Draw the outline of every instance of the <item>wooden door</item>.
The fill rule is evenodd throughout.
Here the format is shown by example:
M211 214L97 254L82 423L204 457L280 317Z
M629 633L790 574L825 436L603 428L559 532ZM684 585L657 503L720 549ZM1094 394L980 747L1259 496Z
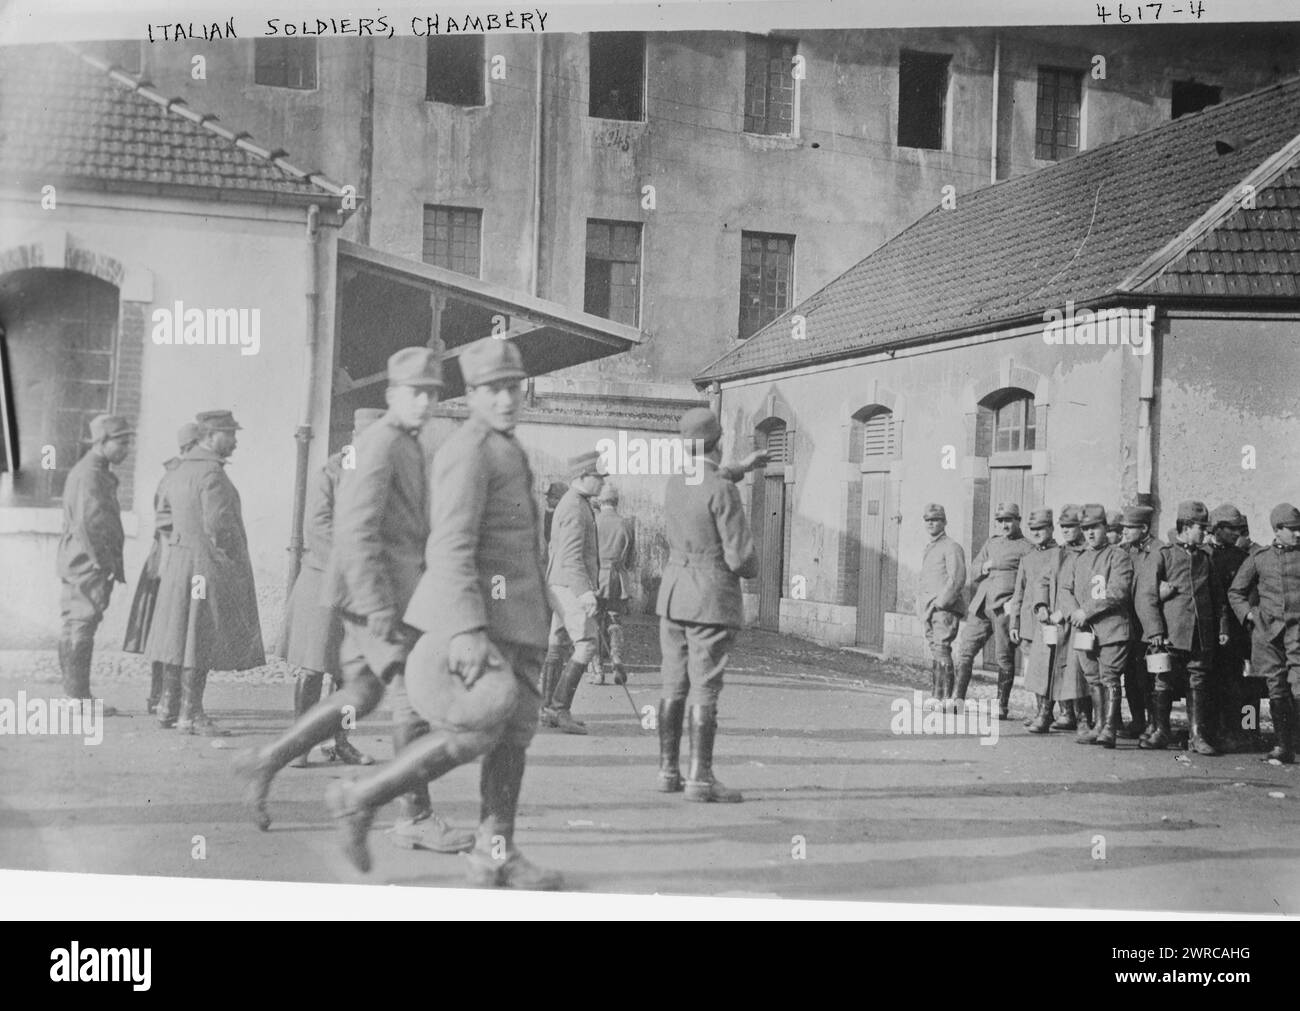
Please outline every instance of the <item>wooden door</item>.
M785 493L784 475L779 474L764 476L762 500L763 509L759 583L759 627L775 631L779 631L779 607L783 589L783 564Z
M885 539L886 526L892 510L888 501L888 473L863 473L862 512L862 526L860 546L860 569L856 640L858 644L872 650L883 649L884 614L886 609L885 591L886 573L888 560Z

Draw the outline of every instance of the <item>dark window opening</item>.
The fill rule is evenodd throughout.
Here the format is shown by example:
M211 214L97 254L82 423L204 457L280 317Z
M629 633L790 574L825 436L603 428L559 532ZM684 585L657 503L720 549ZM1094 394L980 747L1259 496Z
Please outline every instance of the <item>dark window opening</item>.
M424 209L422 258L425 262L475 277L480 277L481 209L431 205L425 205Z
M1172 85L1171 108L1171 119L1177 119L1182 116L1198 112L1203 109L1220 103L1222 90L1219 86L1207 85L1192 81L1174 81Z
M254 80L256 84L305 90L315 89L317 85L316 52L316 41L303 39L259 39L254 41L254 52L255 66Z
M793 283L793 252L794 236L764 233L742 232L739 335L742 339L749 337L783 313L790 306Z
M943 146L943 134L951 57L946 54L923 53L904 50L900 53L899 76L899 99L897 144L902 147L942 150Z
M584 300L584 311L633 326L638 326L639 307L641 224L590 219L587 225Z
M1038 67L1035 157L1041 160L1060 160L1079 151L1083 73L1068 69Z
M796 53L797 44L794 40L747 36L744 125L744 132L772 135L790 135L793 131L795 84L793 59Z
M645 36L638 32L603 32L590 35L589 52L589 116L617 120L640 121L644 119L643 96L643 84L645 68Z
M460 106L480 106L485 104L484 75L484 36L445 37L428 37L427 45L426 100Z
M1036 425L1034 401L1030 395L1017 394L994 409L993 426L993 453L1033 451L1035 448Z

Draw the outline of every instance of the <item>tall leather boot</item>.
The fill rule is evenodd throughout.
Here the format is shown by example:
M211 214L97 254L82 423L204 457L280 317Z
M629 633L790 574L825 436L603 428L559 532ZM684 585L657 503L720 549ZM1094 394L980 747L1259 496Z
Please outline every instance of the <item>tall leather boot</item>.
M295 722L319 702L322 691L324 673L302 669L295 677L294 692L294 718ZM287 766L291 768L308 768L310 751L295 757Z
M555 689L549 713L551 725L568 734L585 735L589 732L584 723L573 718L569 710L586 665L571 660L565 667Z
M1115 749L1122 724L1122 690L1120 686L1102 686L1101 692L1104 715L1101 728L1094 742L1108 749Z
M340 763L348 765L369 766L374 764L374 760L371 756L360 751L350 741L347 730L341 727L335 736L332 744L322 745L321 750L327 761ZM336 692L343 687L343 678L337 674L330 674L331 691Z
M1170 716L1173 702L1172 693L1169 689L1157 686L1151 695L1149 710L1154 724L1150 733L1144 738L1140 738L1138 744L1139 748L1149 750L1165 750L1171 742Z
M1241 679L1229 677L1222 679L1219 688L1219 699L1216 707L1218 716L1217 727L1219 746L1224 753L1246 752L1252 748L1249 733L1241 727L1242 710L1249 701L1241 687ZM1256 726L1258 726L1258 710L1256 710Z
M1105 714L1101 685L1090 685L1085 708L1088 717L1086 721L1081 717L1076 738L1076 743L1088 745L1096 744Z
M1139 739L1145 733L1147 726L1145 673L1140 671L1134 672L1126 671L1124 678L1124 689L1127 699L1132 720L1127 726L1122 726L1118 736L1124 739Z
M1076 714L1075 699L1066 699L1057 701L1061 711L1059 716L1052 724L1052 729L1068 731L1076 730L1078 725L1078 718Z
M57 645L62 687L64 695L69 698L79 698L79 687L76 682L72 664L72 642L66 629L61 632Z
M973 659L960 658L955 664L955 685L954 698L956 708L960 709L966 698L966 693L973 673Z
M146 701L146 709L148 714L152 715L156 713L162 693L165 674L164 665L154 661L151 665L151 681L149 694Z
M503 741L484 757L480 782L481 800L480 823L475 846L466 856L469 882L479 886L548 891L561 889L564 879L559 873L538 867L523 857L513 844L515 814L526 761L526 748Z
M1027 730L1034 734L1049 734L1052 720L1051 713L1051 701L1046 695L1037 695L1037 713Z
M1014 667L1010 670L1006 671L999 670L998 681L999 720L1005 721L1009 719L1009 702L1014 680Z
M395 846L405 849L422 849L445 854L466 852L474 846L474 833L452 827L433 811L428 783L422 783L398 798L399 813L396 821L387 834ZM395 757L430 732L430 725L413 712L393 727L393 745Z
M1208 735L1213 709L1208 689L1189 687L1188 699L1189 713L1189 749L1203 756L1216 756L1221 754L1220 750L1209 741Z
M175 727L180 710L182 683L182 669L174 665L164 665L163 684L157 711L158 724L161 729L170 729Z
M937 660L932 659L930 674L930 684L929 697L924 700L923 707L927 709L935 708L939 703L941 699L940 676L940 668Z
M1275 747L1266 756L1264 761L1275 760L1288 765L1295 762L1296 730L1300 717L1294 698L1282 700L1270 696L1269 708L1276 739Z
M209 737L228 737L230 732L222 728L203 711L203 698L206 687L208 671L203 669L185 668L182 681L182 704L180 717L177 723L177 729L195 735Z
M539 693L541 700L541 723L546 726L555 726L552 716L553 697L560 680L563 664L562 658L558 650L549 647L541 668L539 683Z
M660 751L660 766L658 776L658 791L663 792L680 792L685 787L680 769L680 747L686 699L661 699L658 708L658 727Z
M401 795L427 790L427 784L471 758L458 747L454 734L439 730L417 738L390 762L364 778L352 781L337 781L327 790L326 801L331 812L340 822L341 843L345 855L359 871L368 872L371 866L367 837L376 812L385 804Z
M944 707L945 712L951 708L955 708L954 702L955 684L955 673L952 659L940 660L941 687L943 694Z
M266 806L270 785L276 773L295 757L335 735L342 726L345 706L359 719L371 712L383 696L384 683L369 670L364 670L349 684L312 708L275 742L261 749L251 748L241 752L234 758L234 772L246 782L244 800L252 813L254 822L261 831L268 831L271 821Z
M690 706L690 732L691 754L689 774L685 786L685 796L688 801L738 803L744 799L739 791L729 789L715 779L712 768L714 745L717 727L716 705Z

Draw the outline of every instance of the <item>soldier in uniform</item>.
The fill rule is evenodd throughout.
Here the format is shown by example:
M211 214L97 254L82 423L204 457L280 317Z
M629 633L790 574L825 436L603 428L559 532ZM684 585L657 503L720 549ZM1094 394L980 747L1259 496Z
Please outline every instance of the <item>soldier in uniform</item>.
M299 668L294 685L294 717L297 721L320 701L324 677L328 672L335 692L342 687L339 653L343 634L342 620L334 609L320 603L321 589L332 546L335 504L340 481L350 476L343 466L343 452L331 455L318 473L316 484L307 505L306 550L286 608L285 638L281 652L288 662ZM331 747L326 749L327 758L348 764L373 765L373 759L357 750L347 738L347 730L340 728ZM353 454L357 437L373 423L383 418L385 411L374 408L360 408L355 411L351 438ZM304 752L289 763L291 767L307 767L309 752Z
M1123 514L1121 510L1110 510L1107 514L1107 527L1106 540L1111 545L1120 545L1123 539Z
M1021 534L1019 505L1012 503L1000 503L995 512L996 533L987 540L972 562L970 573L970 585L974 590L966 616L966 624L958 640L956 672L957 679L955 697L959 704L964 702L975 659L990 637L994 639L998 676L999 719L1009 718L1008 708L1014 677L1014 648L1009 636L1009 618L1007 607L1013 593L1020 560L1031 549Z
M1044 642L1034 610L1037 589L1044 580L1050 580L1059 566L1061 551L1053 538L1054 519L1051 509L1044 508L1030 512L1028 541L1034 548L1022 557L1016 575L1014 591L1008 607L1010 640L1024 649L1023 669L1026 689L1035 694L1037 705L1035 717L1027 727L1032 734L1048 734L1052 724L1052 676L1057 646Z
M917 600L918 613L924 625L926 638L932 655L931 678L931 695L939 704L946 705L953 695L955 684L952 644L956 637L964 607L964 590L966 582L965 554L962 546L946 535L946 513L942 504L930 503L923 508L923 520L929 539L923 551Z
M1215 681L1222 694L1218 708L1221 714L1219 747L1226 752L1256 750L1259 736L1258 722L1261 709L1261 696L1267 694L1267 686L1263 678L1243 676L1250 657L1250 636L1241 624L1232 608L1228 606L1229 642L1215 653ZM1247 527L1246 519L1234 505L1224 504L1210 511L1210 534L1205 543L1211 555L1211 565L1225 595L1248 553L1241 542L1249 539L1243 534ZM1242 726L1248 711L1253 715L1250 729ZM1251 601L1252 607L1258 603L1256 599Z
M596 519L600 565L598 590L599 652L594 662L593 684L605 684L603 664L607 661L612 668L614 684L626 685L627 677L623 661L623 631L620 618L627 612L630 585L628 571L634 555L634 534L632 524L618 513L619 493L612 485L606 484L598 499L599 510Z
M57 570L62 582L61 605L62 630L58 646L63 691L69 699L91 700L90 679L95 632L109 603L115 581L125 583L123 555L124 535L117 496L118 479L109 468L124 461L130 451L135 433L130 421L118 415L102 414L90 421L92 446L69 471L62 493L63 530L57 553ZM116 707L104 705L104 716L116 715Z
M144 651L156 606L162 566L171 532L171 517L167 508L166 483L184 455L197 443L201 430L196 422L186 422L177 432L178 455L164 462L164 474L154 495L155 531L153 541L139 578L129 614L123 647L123 651L138 654ZM151 665L151 687L146 703L147 713L154 714L161 696L164 679L164 665L155 661Z
M161 572L157 604L145 651L149 661L164 664L164 685L158 708L158 725L204 736L228 736L203 710L203 698L209 670L245 670L265 663L254 581L239 495L223 468L237 446L238 424L228 410L214 410L198 414L199 441L180 461L165 483L161 509L171 517L169 549Z
M1140 612L1134 611L1131 629L1133 638L1124 679L1124 686L1130 710L1131 723L1119 733L1122 738L1142 740L1151 736L1156 730L1155 709L1147 704L1154 690L1155 676L1147 671L1143 641L1143 628ZM1150 506L1135 505L1124 508L1121 515L1123 537L1120 544L1129 551L1134 571L1134 599L1136 608L1137 581L1141 573L1153 560L1154 554L1165 545L1149 533L1154 511Z
M549 546L554 513L560 501L568 490L568 486L561 481L554 481L548 485L546 493L546 506L543 525L543 535L545 545Z
M587 734L586 724L573 718L569 709L586 666L596 656L598 631L597 618L600 567L598 533L591 500L600 493L606 474L602 472L600 453L592 451L569 460L570 487L556 508L552 525L546 577L555 605L548 649L542 670L542 723L570 734ZM564 647L571 643L573 651L565 664Z
M507 341L485 338L466 347L459 358L471 415L441 448L435 460L433 506L425 569L405 614L406 622L423 632L408 661L408 684L414 702L432 730L408 744L393 762L355 782L332 784L326 800L340 822L344 852L358 870L369 870L368 830L377 810L385 803L481 756L481 820L468 861L470 882L480 885L545 890L561 888L561 875L533 866L514 846L514 829L528 746L536 730L539 708L535 683L547 643L550 614L543 572L535 550L539 521L528 457L513 435L522 396L519 382L525 375L518 349Z
M1138 743L1140 747L1159 750L1167 747L1171 733L1169 723L1175 680L1187 679L1188 716L1190 732L1189 747L1204 756L1221 754L1210 739L1214 723L1213 672L1216 646L1227 645L1229 634L1224 593L1202 544L1210 516L1203 502L1184 501L1177 506L1176 543L1161 545L1144 564L1137 577L1137 610L1146 640L1155 647L1167 647L1171 652L1172 671L1156 675L1153 699L1156 716L1156 730Z
M333 543L319 601L338 610L344 623L339 665L345 686L312 708L275 742L259 750L250 749L236 758L236 772L248 782L245 797L259 828L265 831L271 825L266 801L272 779L289 761L338 734L349 714L358 720L374 710L390 684L393 689L394 749L400 749L429 729L410 705L400 676L418 632L401 619L424 569L424 550L429 530L429 491L425 454L419 440L443 381L438 354L429 348L405 348L388 358L387 413L360 435L355 444L355 471L338 484ZM433 813L426 789L414 789L405 797L392 838L397 845L446 853L461 852L474 844L471 834L454 830Z
M1084 734L1081 724L1077 743L1100 744L1107 748L1115 748L1121 717L1121 679L1130 650L1133 572L1131 560L1124 549L1108 544L1106 538L1107 510L1100 504L1085 504L1079 521L1088 547L1061 570L1056 607L1049 617L1054 623L1066 619L1076 631L1087 629L1096 636L1096 646L1087 652L1071 648L1077 657L1091 694L1096 729ZM1042 595L1037 603L1046 604L1046 595Z
M1060 706L1061 714L1051 725L1052 729L1071 731L1079 729L1086 734L1091 730L1093 719L1091 699L1079 660L1070 643L1071 630L1068 625L1058 626L1058 644L1055 651L1051 690L1052 700ZM1056 611L1062 572L1065 568L1072 567L1074 561L1086 548L1080 527L1080 506L1066 503L1062 508L1059 517L1061 536L1056 563L1046 584L1040 580L1040 587L1050 603L1049 611Z
M1251 670L1267 678L1271 714L1277 743L1265 758L1288 764L1294 762L1300 713L1295 697L1295 689L1300 686L1300 510L1289 503L1281 503L1270 512L1270 523L1274 531L1274 541L1269 547L1256 549L1243 561L1228 591L1229 603L1244 627L1250 632L1252 645Z
M691 485L683 474L669 479L664 506L669 553L663 571L656 609L660 617L663 691L658 714L660 749L659 790L666 793L684 789L688 801L740 803L742 795L717 781L712 770L718 704L730 647L743 620L740 579L757 575L757 556L739 494L731 478L719 474L721 423L710 409L702 407L686 411L678 426L688 452L695 454L700 482ZM680 772L680 745L684 715L689 702L691 762L684 784Z

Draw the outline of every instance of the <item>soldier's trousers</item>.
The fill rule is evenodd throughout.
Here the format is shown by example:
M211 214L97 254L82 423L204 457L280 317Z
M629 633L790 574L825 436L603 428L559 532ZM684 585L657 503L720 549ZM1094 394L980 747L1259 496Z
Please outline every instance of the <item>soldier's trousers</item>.
M1127 641L1109 644L1103 644L1089 652L1075 651L1085 679L1090 687L1108 688L1119 691L1121 687L1122 677L1127 666L1131 643Z
M552 584L550 589L558 605L552 616L552 623L548 643L547 659L561 659L564 647L571 644L574 649L570 661L585 666L596 656L599 631L596 616L587 614L578 601L578 596L569 587Z
M60 603L62 626L58 649L64 693L73 698L90 698L90 674L94 637L110 599L113 587L113 574L97 570L74 580L63 579Z
M601 600L602 608L598 615L601 634L599 638L599 657L602 662L608 662L621 667L623 663L623 630L621 622L621 614L625 605L625 601L615 600Z
M1171 698L1184 691L1209 691L1215 684L1213 669L1213 652L1197 648L1187 651L1170 648L1170 671L1155 674L1155 690L1171 693ZM1197 647L1198 643L1194 638L1193 647Z
M1014 647L1009 636L1009 615L1002 609L990 619L985 613L968 617L966 625L957 643L958 666L973 665L974 660L991 637L994 641L996 662L1000 676L1000 682L1014 674Z
M1254 673L1266 677L1271 712L1276 713L1280 707L1291 704L1296 689L1300 687L1300 625L1290 624L1278 640L1266 641L1256 635L1252 642L1252 668Z
M925 635L933 659L945 667L953 663L952 645L958 633L960 619L958 615L952 612L943 610L933 610L925 621Z
M662 696L665 701L678 701L689 698L690 707L716 705L723 686L724 675L729 659L729 649L735 637L735 629L724 626L677 621L661 616L660 629Z

